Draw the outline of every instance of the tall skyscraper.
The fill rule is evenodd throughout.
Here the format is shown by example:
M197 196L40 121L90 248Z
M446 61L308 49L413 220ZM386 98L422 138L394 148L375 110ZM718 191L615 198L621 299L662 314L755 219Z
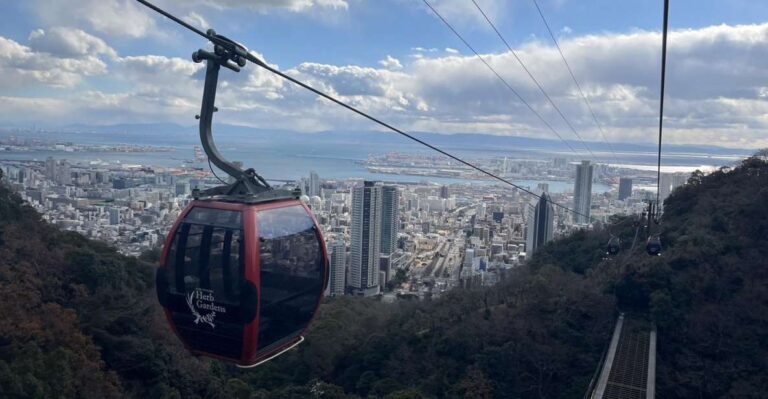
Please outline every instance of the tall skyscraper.
M386 283L390 280L392 276L392 272L391 255L387 255L382 253L379 259L379 269L380 275L379 281L382 287L386 286Z
M624 200L627 198L631 197L632 193L632 187L633 183L632 179L628 178L620 178L619 191L619 197L618 195L619 200Z
M683 185L687 183L687 182L690 177L690 173L682 172L677 172L679 173L675 173L672 179L672 189L676 188Z
M578 224L588 224L590 220L591 197L592 181L594 166L587 160L583 160L576 168L576 178L574 194L574 208L579 213L575 215L575 222Z
M476 214L478 219L483 220L485 219L486 215L486 205L484 202L477 205Z
M63 160L59 163L59 167L57 171L58 175L58 180L59 184L64 185L68 185L72 184L71 170L69 162L67 160Z
M666 173L662 173L659 185L659 199L662 204L666 198L670 195L672 188L672 174Z
M526 251L529 256L533 254L536 250L547 242L553 240L554 228L554 208L550 199L547 193L542 192L540 198L531 200L530 205L527 229Z
M689 177L689 174L681 173L662 173L660 183L660 197L661 205L663 205L664 200L670 195L673 190L679 186L684 185Z
M49 180L53 181L57 180L57 172L56 168L57 164L56 160L52 157L48 157L45 162L45 177Z
M449 197L449 190L447 186L444 185L440 187L440 198L444 199L448 199Z
M387 186L382 186L382 206L380 249L381 254L389 255L397 249L397 239L399 228L399 192L397 187Z
M182 182L177 182L175 186L175 192L176 196L184 196L190 193L190 186L189 182L184 181Z
M351 231L351 250L350 279L348 283L357 295L371 296L378 293L378 288L381 222L382 210L382 186L376 186L373 182L365 181L363 186L355 187L352 194Z
M117 208L110 207L109 209L108 207L108 212L110 225L118 225L122 222L122 218L120 212L121 211Z
M308 184L308 194L311 198L311 196L320 196L320 179L318 175L315 171L311 171Z
M344 295L345 291L346 269L346 247L344 241L340 240L331 244L329 249L331 253L330 257L329 286L329 294L332 296L339 296Z

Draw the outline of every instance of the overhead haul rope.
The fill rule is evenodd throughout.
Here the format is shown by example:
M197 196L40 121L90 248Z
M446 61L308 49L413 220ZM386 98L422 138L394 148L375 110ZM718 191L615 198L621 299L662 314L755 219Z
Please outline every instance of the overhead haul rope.
M544 119L542 115L538 112L520 95L518 91L514 89L508 81L501 76L469 42L440 14L434 9L430 3L425 0L423 0L424 4L431 9L434 14L461 40L466 47L470 49L487 68L501 81L503 85L513 93L531 112L576 155L581 156L559 133L551 124Z
M608 145L610 150L617 165L621 163L619 160L612 143L607 140L602 124L598 120L589 100L583 91L581 86L575 76L546 18L538 4L537 0L532 0L546 28L568 71L592 117L601 134L602 140Z
M555 103L537 79L533 75L520 57L503 36L491 20L480 6L475 0L471 0L475 6L490 26L505 45L532 81L565 123L578 139L590 155L594 158L596 158L594 154L584 141L571 122L567 118L561 110ZM434 13L437 14L436 10L430 6ZM446 20L441 17L442 20L447 24ZM426 3L427 0L422 0Z
M664 100L665 90L665 80L666 64L667 44L668 26L669 0L664 0L663 30L662 37L662 50L661 73L660 107L659 116L658 152L657 169L657 191L656 202L658 208L660 197L661 175L661 163L662 147Z
M145 0L135 0L214 43L237 52L248 60L262 68L309 91L357 114L377 124L435 151L468 167L535 197L540 200L542 198L532 191L447 152L435 146L413 136L336 98L310 86L309 85L290 76L267 64L248 51L243 51L233 48L233 43L221 37L207 34ZM569 208L556 202L550 201L551 204L571 213L589 218L589 216Z

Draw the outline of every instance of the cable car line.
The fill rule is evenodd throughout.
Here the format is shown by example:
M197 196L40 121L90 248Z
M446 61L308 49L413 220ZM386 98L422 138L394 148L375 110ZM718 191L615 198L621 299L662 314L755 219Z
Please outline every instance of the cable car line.
M661 81L660 86L659 119L658 149L657 168L657 192L655 201L649 201L649 209L647 227L647 239L646 250L649 255L654 256L659 256L663 247L661 242L660 233L652 234L652 228L653 224L660 225L661 202L660 204L661 170L662 142L663 136L663 119L665 86L666 64L668 29L669 0L664 0L663 26L662 35Z
M571 68L550 26L537 1L538 0L532 0L546 28L568 71L592 117L601 134L602 139L608 146L617 164L620 164L619 160L612 143L607 140L602 124L598 120L589 100L583 91L581 86Z
M471 163L447 152L412 135L362 111L350 105L304 83L266 64L259 60L254 56L250 55L255 60L254 63L267 70L328 100L349 110L386 128L458 162L475 170L533 196L540 199L541 197L530 190ZM588 217L588 216L555 202L549 201L554 205L569 212L582 216Z
M551 131L577 156L581 156L557 131L553 126L544 119L542 115L533 108L495 69L486 61L484 57L480 55L478 51L466 41L462 35L440 14L432 6L427 0L422 0L445 25L462 41L464 45L472 51L478 58L518 99Z
M460 158L441 149L358 109L301 81L286 74L275 68L268 65L243 47L239 48L235 43L219 35L206 34L167 12L153 5L146 0L136 0L174 21L211 41L216 44L222 43L223 46L240 56L245 58L262 68L275 74L342 107L347 109L375 123L439 153L462 164L539 199L542 197L532 191ZM556 202L550 201L553 205L571 213L589 218L591 217Z
M515 58L526 73L535 84L550 104L553 107L569 128L579 140L584 147L594 159L596 158L594 154L584 141L572 124L555 103L540 83L530 71L514 49L509 44L494 24L475 0L472 0L472 2L498 36Z
M657 170L657 196L656 201L659 205L660 195L661 171L662 140L663 134L663 118L664 106L665 84L667 46L668 26L669 0L664 0L663 32L662 33L662 49L661 72L661 83L660 94L659 117L658 149Z

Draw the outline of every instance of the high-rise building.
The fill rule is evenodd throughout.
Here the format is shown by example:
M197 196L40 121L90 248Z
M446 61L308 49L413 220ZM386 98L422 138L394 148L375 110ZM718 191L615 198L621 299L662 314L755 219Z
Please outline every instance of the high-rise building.
M68 185L72 184L71 170L69 162L63 159L59 164L58 171L57 169L58 176L58 180L59 184L64 185Z
M449 197L449 190L447 186L445 185L444 185L440 187L440 198L444 199L448 199Z
M687 182L689 175L684 173L662 173L659 187L660 191L660 201L662 206L664 201L676 187L683 185Z
M670 195L672 188L672 174L666 173L662 173L659 185L659 199L662 204L666 198Z
M340 240L330 244L330 251L329 290L329 295L334 296L339 296L344 295L345 291L346 269L346 247L344 241Z
M363 186L355 187L352 193L350 271L350 278L348 284L353 290L356 295L370 296L378 293L379 277L380 236L381 232L382 200L382 186L376 186L373 182L365 181Z
M46 179L53 181L57 180L57 173L56 169L57 164L56 160L52 157L48 157L45 162L45 175Z
M110 208L108 209L109 221L110 225L119 225L122 221L122 219L119 208Z
M584 159L576 168L576 178L574 194L574 207L577 214L575 214L575 222L578 224L588 224L590 221L591 195L594 166L590 164L590 161Z
M476 214L478 219L483 220L486 218L486 208L487 208L485 203L481 203L477 205Z
M690 173L680 172L676 173L675 173L672 179L672 189L676 188L683 185L687 183L687 182L690 177Z
M311 171L308 183L308 193L307 193L310 197L315 196L320 196L321 192L320 183L320 179L318 175L315 171Z
M380 253L387 255L393 253L397 248L397 239L399 228L399 191L397 187L389 186L382 186L382 208L380 244Z
M380 276L379 282L382 287L386 286L386 284L392 277L392 272L391 255L381 253L379 260L379 272L382 273L383 271L383 278L381 278L382 274Z
M189 182L177 182L175 186L175 192L176 196L183 196L189 194L190 190L190 186Z
M530 205L527 229L526 251L529 256L533 254L536 250L547 242L553 240L554 224L554 208L550 199L547 193L542 193L540 198L531 200Z
M537 189L541 190L541 191L549 193L549 184L547 183L538 183L537 185Z
M464 268L471 269L472 266L475 253L474 249L470 248L466 249L465 254L463 265Z
M619 194L618 198L623 201L627 198L631 197L632 193L632 187L633 183L632 179L628 178L620 178L619 190Z

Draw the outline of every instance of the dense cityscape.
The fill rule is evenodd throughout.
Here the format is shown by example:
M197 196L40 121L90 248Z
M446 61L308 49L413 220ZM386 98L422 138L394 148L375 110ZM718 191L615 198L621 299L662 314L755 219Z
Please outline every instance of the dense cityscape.
M454 287L490 286L504 278L505 272L521 264L547 242L578 229L592 228L615 214L640 214L645 206L644 201L656 195L642 184L653 180L651 173L562 158L543 160L519 160L495 158L480 161L483 166L509 179L542 182L527 188L536 196L504 186L472 181L478 178L441 157L427 158L403 154L387 154L370 158L365 167L385 168L393 176L385 182L324 179L313 171L298 181L286 183L287 188L299 187L323 229L330 257L330 283L326 295L382 295L385 302L405 297L428 298L438 296ZM206 166L206 160L200 149L186 156L191 164L173 168L101 162L68 162L66 154L90 147L11 137L0 142L6 154L52 150L57 157L49 156L43 161L27 160L2 160L0 166L11 186L47 220L60 228L110 243L124 254L135 255L161 246L173 222L191 199L191 191L221 184ZM676 187L686 182L687 174L677 173L662 175L662 200ZM104 148L114 152L170 151L168 149L126 145ZM468 183L437 184L426 181L431 176L467 177ZM397 175L422 174L426 180L420 183L396 182ZM574 185L562 190L550 190L549 184L562 183ZM605 192L594 192L593 183L609 187ZM363 222L374 227L367 230L362 229Z

